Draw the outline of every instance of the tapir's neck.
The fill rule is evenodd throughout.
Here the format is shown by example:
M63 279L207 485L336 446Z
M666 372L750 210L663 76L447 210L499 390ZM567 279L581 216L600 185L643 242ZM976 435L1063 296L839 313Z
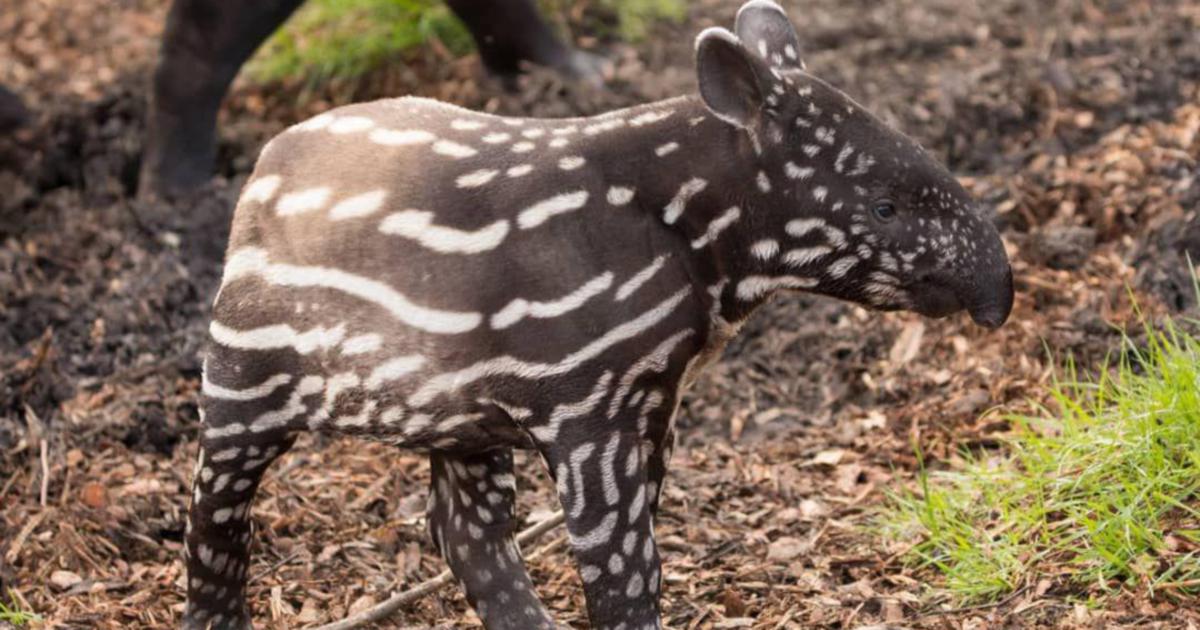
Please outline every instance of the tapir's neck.
M752 269L750 248L755 239L753 225L760 223L753 214L773 185L759 169L755 140L747 132L715 118L696 97L682 97L586 119L584 130L592 126L594 136L581 138L590 165L597 171L598 179L606 183L609 205L625 205L649 216L661 228L674 235L671 262L684 267L698 289L721 300L717 310L723 320L740 321L763 300L735 300L734 288Z

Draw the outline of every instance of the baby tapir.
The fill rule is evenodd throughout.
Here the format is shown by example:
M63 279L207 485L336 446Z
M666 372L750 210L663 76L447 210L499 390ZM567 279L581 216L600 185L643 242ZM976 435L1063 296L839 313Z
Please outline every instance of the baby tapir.
M1013 301L1010 268L998 232L955 179L913 141L881 123L844 94L804 71L796 33L776 3L754 0L739 11L735 31L706 29L695 42L699 94L578 120L497 118L422 99L401 98L339 108L291 128L267 145L236 209L222 287L216 299L203 386L204 423L186 541L188 568L186 628L249 628L246 594L251 501L264 471L305 430L358 435L429 453L432 465L429 523L433 540L490 630L555 627L528 577L515 542L513 448L535 449L555 479L594 629L658 628L662 578L652 525L673 442L673 420L683 391L754 309L782 290L808 290L883 309L907 309L938 317L964 309L987 328L1004 323Z

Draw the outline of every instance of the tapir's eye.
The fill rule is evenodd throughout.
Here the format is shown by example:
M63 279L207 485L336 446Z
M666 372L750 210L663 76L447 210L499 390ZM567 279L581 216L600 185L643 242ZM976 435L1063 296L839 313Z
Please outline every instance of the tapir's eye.
M894 203L890 200L883 199L876 202L872 207L872 212L875 217L881 221L887 222L895 218L897 211Z

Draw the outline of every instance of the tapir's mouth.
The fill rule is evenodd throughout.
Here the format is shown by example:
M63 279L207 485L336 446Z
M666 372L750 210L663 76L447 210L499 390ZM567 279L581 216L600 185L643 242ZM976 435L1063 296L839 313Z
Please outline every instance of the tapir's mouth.
M934 318L940 318L948 316L963 310L963 305L955 291L949 287L935 282L926 281L919 283L909 291L913 298L913 310L924 316Z
M968 283L959 283L942 278L928 277L914 284L909 290L913 303L913 310L922 315L935 318L945 317L966 309L975 323L989 329L998 328L1006 321L1011 310L1013 301L1013 285L1011 269L1007 269L1002 277L994 282L982 282L978 279Z

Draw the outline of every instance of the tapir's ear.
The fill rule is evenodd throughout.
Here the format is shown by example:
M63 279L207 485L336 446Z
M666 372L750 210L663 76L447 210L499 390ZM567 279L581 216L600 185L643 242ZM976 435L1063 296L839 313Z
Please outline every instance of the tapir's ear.
M737 37L726 29L713 27L702 31L696 41L696 63L700 95L708 108L718 118L740 127L753 127L760 119L767 93L766 88L770 70L741 44Z
M781 7L772 0L751 0L742 6L737 15L735 25L735 34L749 48L754 51L773 68L782 69L803 69L804 65L800 57L800 45L797 33Z

